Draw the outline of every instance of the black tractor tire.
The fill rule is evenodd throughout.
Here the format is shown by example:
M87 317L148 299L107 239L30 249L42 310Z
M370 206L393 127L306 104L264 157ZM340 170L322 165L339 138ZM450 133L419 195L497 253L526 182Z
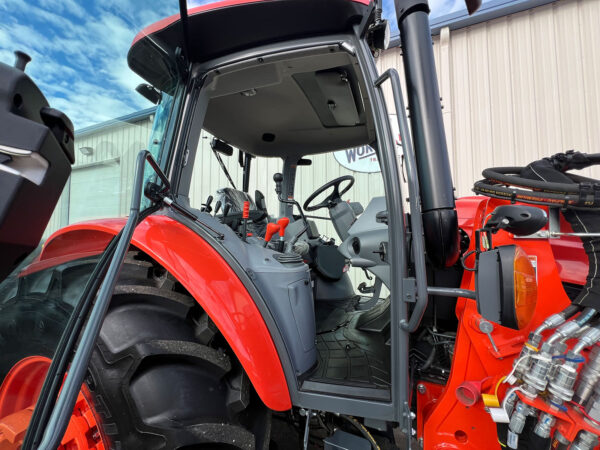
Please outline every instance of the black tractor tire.
M12 276L0 283L0 383L15 364L25 357L34 355L52 358L66 324L73 310L73 306L83 290L88 277L97 262L97 258L88 258L67 263L22 277Z
M180 284L160 266L142 253L130 252L126 258L96 345L85 380L101 425L101 436L111 449L269 449L271 415L253 390L245 373L233 353L208 316ZM29 346L21 357L39 353Z

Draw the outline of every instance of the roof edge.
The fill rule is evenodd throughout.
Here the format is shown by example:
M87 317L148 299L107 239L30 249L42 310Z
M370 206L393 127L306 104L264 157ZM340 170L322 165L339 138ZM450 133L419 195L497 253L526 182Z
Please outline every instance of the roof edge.
M103 122L85 127L75 131L75 138L81 137L119 123L129 123L136 122L150 116L155 113L157 106L152 107L141 110L113 119L108 120Z
M465 9L430 19L431 34L434 36L440 34L442 28L447 27L452 31L481 23L549 4L557 2L559 0L493 0L482 4L484 5L474 14L470 16ZM391 40L390 47L395 47L400 45L400 38L398 34L394 34Z
M559 0L494 0L483 4L480 10L471 16L465 11L460 11L444 15L436 18L431 21L431 30L433 36L439 34L442 28L448 27L452 30L462 28L491 20L531 9L558 1Z

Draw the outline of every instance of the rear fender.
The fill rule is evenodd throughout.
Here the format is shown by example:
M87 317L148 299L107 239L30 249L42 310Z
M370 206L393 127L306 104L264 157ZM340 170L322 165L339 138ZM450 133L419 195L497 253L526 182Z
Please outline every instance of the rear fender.
M291 408L291 400L281 361L267 325L253 299L230 265L208 242L188 228L171 218L160 215L154 215L149 217L136 228L131 244L146 253L164 267L187 289L213 321L225 338L243 367L258 394L268 408L282 412ZM78 224L61 229L49 238L39 258L26 271L33 271L56 262L101 252L112 237L118 233L125 223L125 219L95 221Z

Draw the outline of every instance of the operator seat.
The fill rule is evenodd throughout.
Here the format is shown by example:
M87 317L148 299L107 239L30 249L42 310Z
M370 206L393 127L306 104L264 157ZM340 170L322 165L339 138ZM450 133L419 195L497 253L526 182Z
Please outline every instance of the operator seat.
M217 190L216 201L221 203L221 211L225 210L225 206L228 205L226 217L222 217L222 221L236 231L242 221L242 215L244 202L248 201L250 206L249 210L250 218L248 225L247 231L259 236L264 236L268 215L264 199L260 191L256 191L256 195L259 206L255 202L249 194L229 187L225 187Z

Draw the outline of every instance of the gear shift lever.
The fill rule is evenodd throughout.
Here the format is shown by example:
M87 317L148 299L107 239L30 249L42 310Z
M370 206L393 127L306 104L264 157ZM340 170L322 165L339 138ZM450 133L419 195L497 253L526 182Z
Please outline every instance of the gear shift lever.
M278 199L282 203L292 205L296 205L304 223L304 226L300 232L290 240L290 250L293 245L299 238L308 228L308 222L300 205L296 200L292 199L284 199L282 196L282 189L283 175L280 173L274 173L273 179L275 182L275 189Z

